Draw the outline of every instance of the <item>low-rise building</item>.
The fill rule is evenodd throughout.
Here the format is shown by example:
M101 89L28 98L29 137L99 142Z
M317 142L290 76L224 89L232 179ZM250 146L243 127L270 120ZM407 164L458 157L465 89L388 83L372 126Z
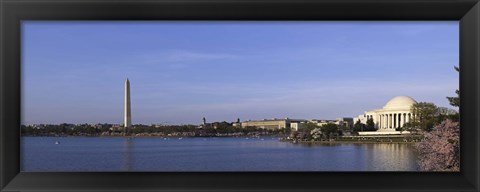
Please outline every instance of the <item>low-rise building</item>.
M338 118L337 117L336 122L335 124L339 125L341 127L349 129L353 128L354 123L353 118L347 117L341 117L343 118Z
M335 120L323 120L313 119L308 121L309 123L313 123L317 125L318 126L322 126L328 124L336 124L337 121Z
M291 122L290 125L290 129L291 127L292 131L296 131L300 130L304 128L306 123L304 122Z
M251 120L245 121L241 123L242 127L254 126L259 128L266 129L276 129L291 128L291 124L294 123L295 128L298 129L298 124L306 121L302 119L293 119L287 118L281 119L273 118L271 119L255 120Z
M313 119L308 121L308 122L316 124L318 126L322 126L328 124L335 124L341 127L349 129L353 127L353 118L347 117L340 117L342 118L337 118L334 120L323 120Z

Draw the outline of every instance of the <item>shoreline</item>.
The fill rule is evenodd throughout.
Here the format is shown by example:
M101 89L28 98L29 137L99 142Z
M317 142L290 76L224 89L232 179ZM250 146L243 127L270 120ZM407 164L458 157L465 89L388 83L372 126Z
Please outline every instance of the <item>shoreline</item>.
M117 137L122 138L120 137L133 138L197 138L195 137L202 138L215 138L219 137L226 138L224 137L235 138L250 138L269 137L277 137L281 138L285 136L271 135L251 136L136 136L110 135L97 135L93 136L85 135L74 135L76 136L68 135L49 136L41 135L43 136L25 135L21 135L21 137L69 137L99 137L110 138Z
M60 136L39 136L23 135L20 137L56 137L60 138L75 137L82 137L113 138L158 138L162 139L169 138L173 139L186 138L252 138L252 139L264 137L278 137L277 141L282 142L286 142L294 144L414 144L418 142L412 141L406 141L408 142L400 141L384 141L364 140L358 141L360 140L355 140L347 141L343 140L325 141L298 141L284 139L283 136L274 135L250 136L183 136L185 137L179 136L100 136L102 135L96 136L74 136L70 135Z
M279 140L282 142L287 142L295 144L414 144L418 142L411 142L413 141L405 142L399 142L397 141L393 142L381 141L383 142L371 141L299 141L293 142L295 141L291 141Z

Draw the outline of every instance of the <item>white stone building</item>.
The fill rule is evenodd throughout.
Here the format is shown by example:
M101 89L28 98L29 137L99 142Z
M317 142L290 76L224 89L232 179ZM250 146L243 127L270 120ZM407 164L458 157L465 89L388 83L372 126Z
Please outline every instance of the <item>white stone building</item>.
M309 123L313 123L317 125L318 126L322 126L330 123L333 124L340 125L338 126L350 128L352 127L354 122L353 123L353 118L347 117L340 117L342 118L337 118L334 120L323 120L313 119L308 121Z
M380 109L376 109L368 111L354 119L354 123L359 120L366 125L368 119L372 118L375 124L375 126L379 132L386 131L388 132L395 131L395 129L401 127L406 123L413 119L413 115L410 110L413 104L418 103L410 97L406 96L397 96L392 99L386 103L384 107Z

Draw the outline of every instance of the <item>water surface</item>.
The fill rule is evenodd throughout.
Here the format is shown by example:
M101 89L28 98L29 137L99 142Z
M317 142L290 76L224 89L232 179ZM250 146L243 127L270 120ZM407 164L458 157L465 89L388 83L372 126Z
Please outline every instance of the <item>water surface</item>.
M416 160L417 155L413 148L410 144L346 144L318 145L296 144L281 142L275 137L247 138L243 137L235 138L177 138L134 138L130 139L119 137L22 137L21 143L21 171L28 171L129 171L153 171L157 172L168 171L415 171L419 170ZM55 144L58 140L59 144Z

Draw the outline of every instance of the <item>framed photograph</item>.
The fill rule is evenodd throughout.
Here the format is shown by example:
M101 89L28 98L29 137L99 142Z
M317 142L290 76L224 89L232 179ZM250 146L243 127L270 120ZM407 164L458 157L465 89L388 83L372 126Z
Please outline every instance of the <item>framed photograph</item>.
M479 191L479 72L480 8L477 1L289 1L110 1L104 0L82 1L1 1L0 129L1 191L197 191L213 190L250 191L385 191Z

